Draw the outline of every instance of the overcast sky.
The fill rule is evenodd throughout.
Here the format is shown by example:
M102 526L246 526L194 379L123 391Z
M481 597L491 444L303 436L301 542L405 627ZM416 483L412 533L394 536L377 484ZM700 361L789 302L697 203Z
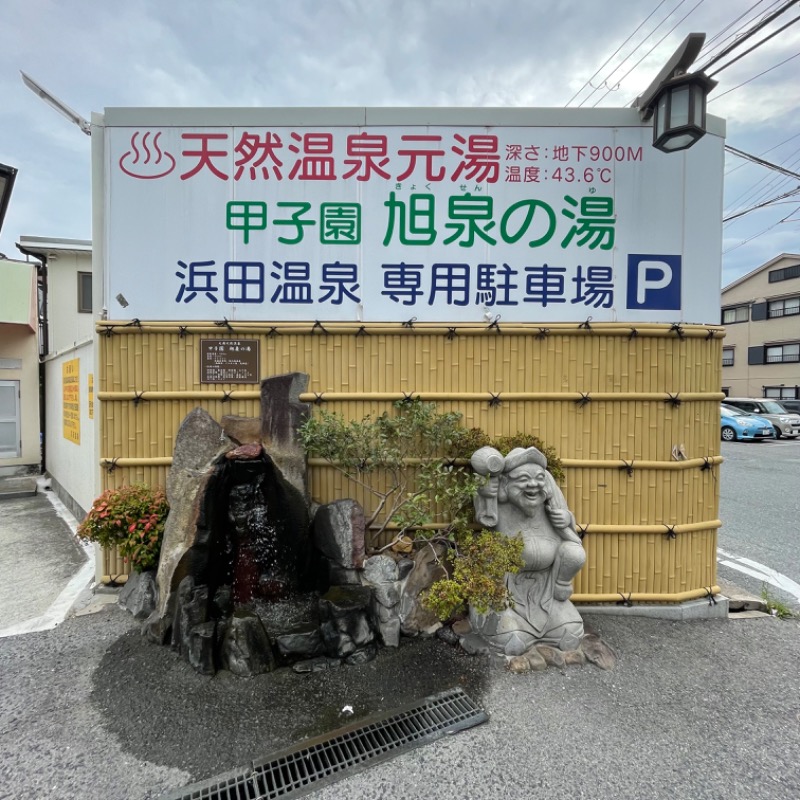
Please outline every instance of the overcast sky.
M125 0L0 0L3 35L0 59L0 162L19 168L18 180L0 237L0 253L21 258L15 244L22 235L91 239L90 140L22 85L22 69L83 116L114 106L501 106L513 107L626 106L646 87L689 31L707 33L707 48L695 64L701 67L746 24L778 9L786 0L397 0L168 0ZM800 23L784 31L716 76L720 83L711 96L709 112L727 119L728 144L800 173ZM783 252L800 252L800 207L797 195L729 222L723 229L723 285ZM800 181L728 155L726 162L725 214L744 209L797 188ZM797 6L734 52L734 56L799 14Z

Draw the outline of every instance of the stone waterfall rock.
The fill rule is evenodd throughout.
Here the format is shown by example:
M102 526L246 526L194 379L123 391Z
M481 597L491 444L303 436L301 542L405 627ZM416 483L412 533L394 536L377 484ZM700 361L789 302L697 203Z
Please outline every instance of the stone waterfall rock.
M190 565L185 557L197 540L204 536L203 503L205 488L213 473L215 460L223 453L234 448L234 444L225 435L220 425L203 409L196 408L185 417L178 431L172 463L167 479L167 498L170 505L170 511L166 521L156 581L158 592L157 612L162 621L169 617L174 603L173 594L181 580L190 572Z
M386 555L375 555L365 561L361 581L372 590L372 598L370 609L371 621L378 634L381 641L385 646L399 647L401 629L400 608L402 585L399 579L400 573L397 564L394 559Z
M374 640L374 633L368 618L368 611L372 593L368 587L338 586L330 589L319 601L322 636L329 656L336 658L347 658L357 651L365 649L375 657L374 649L365 647Z
M358 583L357 579L351 580L348 571L359 570L364 566L365 552L365 519L363 510L359 503L350 499L343 499L319 507L314 517L313 530L313 538L315 545L330 563L330 576L333 583ZM335 576L347 580L333 580Z
M216 671L215 655L216 649L216 635L217 623L212 620L193 627L185 638L185 655L188 662L197 672L207 675L214 675Z
M151 571L139 573L135 572L129 575L128 579L121 591L118 598L118 605L132 614L134 618L144 620L155 610L157 595L155 580L155 573Z
M429 588L437 580L447 577L447 572L444 565L447 552L446 546L441 543L432 543L424 546L414 554L413 566L405 580L399 605L399 615L402 633L408 636L415 636L421 633L434 633L442 625L436 615L422 604L420 594Z
M301 493L303 497L308 497L308 491L306 473L306 454L299 437L298 430L308 417L310 412L310 405L299 402L299 395L307 390L309 377L301 372L269 377L261 382L261 440L285 478Z
M239 445L252 444L261 444L261 431L262 423L260 417L244 417L232 415L224 415L221 420L221 425L226 435L233 441Z
M229 620L222 637L221 652L221 666L239 676L250 676L272 671L275 666L275 660L270 645L268 634L257 614L239 608Z

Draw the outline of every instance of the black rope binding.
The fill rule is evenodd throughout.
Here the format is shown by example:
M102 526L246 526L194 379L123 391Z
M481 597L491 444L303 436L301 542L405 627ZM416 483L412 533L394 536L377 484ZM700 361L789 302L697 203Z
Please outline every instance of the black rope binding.
M709 457L705 456L703 458L704 463L700 467L700 471L706 471L712 469L713 465Z
M114 335L115 331L114 330L114 326L110 325L105 325L104 328L103 335L108 338L109 338Z
M668 398L664 401L667 403L673 408L676 408L680 406L682 401L679 397L679 393L672 394L668 392Z
M406 321L402 322L402 327L406 328L413 329L415 324L417 320L415 316Z
M321 331L322 333L327 334L328 332L320 321L316 320L313 325L311 329L312 334L317 330Z
M457 331L455 327L448 327L446 337L448 341L452 341L457 335Z
M137 327L141 332L142 326L142 325L141 321L137 318L133 318L129 323L126 323L125 327L130 327L134 326Z
M115 457L105 461L103 465L109 474L113 473L115 471L119 457Z
M413 392L409 393L403 391L403 397L400 402L404 404L408 404L414 402Z
M501 331L499 324L499 320L501 319L501 315L498 314L491 323L487 326L487 330L495 329L499 335Z
M663 524L666 529L665 535L668 539L673 540L677 538L677 534L675 530L676 525L671 525Z
M188 330L188 326L179 326L178 332L179 334L179 338L182 339L186 337Z
M502 403L499 393L488 392L491 396L488 402L490 408L499 407Z
M132 400L133 400L134 406L138 406L139 404L143 399L144 391L134 392L134 396Z
M589 316L585 321L579 324L578 329L583 329L590 330L592 329L591 324L592 316Z
M321 393L314 392L314 404L319 406L320 405L325 401L324 397L324 393L320 392Z
M616 605L621 606L628 607L632 607L633 605L631 598L632 596L632 592L627 595L627 598L623 593L619 593L621 600L616 602Z
M634 327L630 328L629 340L635 339L634 338L638 337L639 333L637 329Z
M545 339L550 333L550 328L544 328L540 327L537 334L535 338L539 340Z
M581 392L581 397L575 401L579 408L582 408L590 402L591 400L590 394L587 392Z
M273 326L272 325L266 335L270 338L274 338L276 336L280 335L280 333L277 328L278 327Z
M629 462L623 459L623 464L618 468L621 470L626 470L628 477L632 477L634 470L634 459Z
M230 401L233 390L227 391L223 390L223 397L222 397L220 402L225 403Z
M588 524L584 526L576 525L576 531L580 539L583 540L589 529L589 525Z
M708 329L706 339L710 340L714 338L714 333L715 333L713 329Z
M709 585L709 587L704 587L706 592L706 596L709 601L709 606L717 605L717 602L712 591L712 589Z
M683 339L685 337L685 333L682 327L679 323L673 323L671 327L670 331L676 333L679 339Z
M361 325L358 329L355 335L355 337L366 336L370 334L367 330L365 325Z
M233 333L233 328L227 318L223 317L222 321L215 321L213 325L220 327L224 327Z

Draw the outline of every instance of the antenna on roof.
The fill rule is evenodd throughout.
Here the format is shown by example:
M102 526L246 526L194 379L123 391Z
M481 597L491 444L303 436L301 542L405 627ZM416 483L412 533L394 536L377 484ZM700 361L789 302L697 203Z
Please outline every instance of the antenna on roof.
M20 70L23 82L27 87L60 114L75 124L87 135L91 135L91 124L79 114L49 92L32 78L24 72Z

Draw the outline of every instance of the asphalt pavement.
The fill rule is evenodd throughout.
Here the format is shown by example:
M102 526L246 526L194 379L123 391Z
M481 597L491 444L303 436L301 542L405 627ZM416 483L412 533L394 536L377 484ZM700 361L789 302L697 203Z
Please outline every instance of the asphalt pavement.
M0 798L115 800L158 797L162 792L229 771L306 738L453 686L461 686L488 712L490 722L402 755L319 790L314 797L327 798L510 798L706 798L783 800L800 796L800 622L766 616L678 622L644 618L585 615L586 622L618 653L617 667L608 673L590 665L515 676L434 639L404 640L399 650L382 650L373 663L300 676L288 670L244 680L223 672L210 679L199 675L167 648L153 646L140 636L137 623L113 603L114 594L92 594L84 583L73 602L73 615L53 627L52 605L75 591L75 576L88 569L71 533L69 519L41 495L0 503L0 612L13 601L15 620L0 635ZM30 518L40 537L35 548L18 530ZM55 566L65 554L74 553L73 576ZM44 597L28 591L37 580L52 584ZM50 543L54 558L38 556Z

